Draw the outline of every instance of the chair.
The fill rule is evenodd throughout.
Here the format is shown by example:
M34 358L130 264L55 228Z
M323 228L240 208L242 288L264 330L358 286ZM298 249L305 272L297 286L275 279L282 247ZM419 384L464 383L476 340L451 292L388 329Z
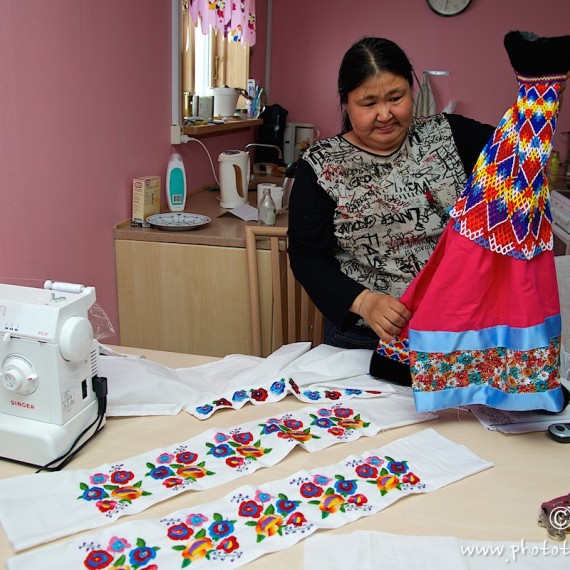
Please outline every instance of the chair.
M290 267L287 252L288 239L286 227L266 226L252 226L245 226L246 249L248 268L251 326L252 351L255 356L265 356L284 344L302 341L310 341L314 346L323 342L323 320L322 315L310 300L306 292L296 280ZM263 354L262 343L262 323L260 287L260 274L258 266L258 240L269 240L270 244L271 302L272 314L269 320L272 324L272 350L264 350L267 354Z

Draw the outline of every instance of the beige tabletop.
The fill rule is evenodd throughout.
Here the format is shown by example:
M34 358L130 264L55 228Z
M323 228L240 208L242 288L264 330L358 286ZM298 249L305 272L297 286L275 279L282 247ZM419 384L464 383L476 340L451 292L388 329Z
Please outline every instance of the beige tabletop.
M431 493L406 497L381 512L330 532L342 534L360 530L377 530L391 533L457 537L476 540L495 540L542 543L547 537L545 530L536 524L541 502L570 492L570 447L553 441L544 431L512 436L486 430L468 411L449 410L440 414L439 419L383 432L374 437L363 437L354 442L338 444L310 455L298 447L282 462L269 469L261 469L247 477L205 491L184 493L154 506L137 515L119 518L115 525L135 519L159 518L177 510L213 501L226 495L233 489L247 483L256 485L287 477L299 470L337 463L349 455L380 447L392 441L430 427L449 439L466 446L482 458L494 462L494 467ZM221 410L204 422L184 413L172 416L109 418L106 427L77 455L66 469L89 468L134 456L153 449L185 440L207 429L218 427L224 428L307 406L290 395L279 402L260 406L246 405L241 410ZM294 547L262 557L247 566L253 569L303 569L303 540ZM143 353L149 358L174 368L192 366L215 360L216 358L136 349L118 348L122 352ZM33 467L0 460L0 478L34 472ZM4 533L0 529L0 562L15 554Z

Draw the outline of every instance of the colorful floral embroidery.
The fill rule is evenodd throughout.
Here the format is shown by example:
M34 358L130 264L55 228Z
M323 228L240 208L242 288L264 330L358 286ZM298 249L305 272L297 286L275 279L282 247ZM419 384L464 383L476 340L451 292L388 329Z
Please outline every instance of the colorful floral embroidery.
M86 550L88 553L84 560L84 566L89 570L96 570L106 568L112 568L116 570L125 570L130 569L135 570L144 567L145 570L158 570L158 566L154 564L148 564L156 557L159 547L148 547L143 539L136 539L136 547L131 549L131 544L125 539L113 536L106 548L90 543L83 544L80 548Z
M252 424L261 429L256 436L252 430L240 426L227 432L216 432L211 437L211 441L197 443L191 448L189 443L176 445L173 450L159 452L154 461L146 461L144 477L148 481L160 483L163 489L176 493L204 487L203 481L216 475L224 466L244 474L253 468L252 464L262 457L271 454L273 449L269 438L276 437L294 445L320 439L326 433L330 440L344 440L354 436L357 430L368 428L371 424L362 420L359 414L339 403L328 408L318 408L315 413L301 411L296 414L286 414L279 418L268 418L263 424ZM81 494L77 498L82 501L94 503L97 509L108 518L114 518L134 500L153 495L148 482L143 489L143 476L135 475L136 467L129 470L121 464L110 468L110 473L96 472L89 478L89 484L80 481Z
M254 496L234 495L229 502L237 506L225 517L218 513L213 514L213 523L207 528L195 533L192 523L188 519L183 523L176 519L167 518L162 520L166 527L166 537L174 542L185 541L183 545L175 544L172 549L179 552L182 558L181 569L199 559L210 561L235 561L243 555L240 544L251 544L250 533L254 533L256 543L296 533L308 533L316 528L315 520L323 520L338 513L346 513L350 511L371 512L373 504L389 492L410 492L425 488L418 477L410 471L406 460L398 461L388 456L381 458L375 455L348 461L345 465L353 475L349 478L340 473L331 474L316 473L306 477L295 478L288 482L292 492L288 494L280 492L274 497L260 489L256 490ZM321 415L314 415L313 425L321 418L335 417L340 423L342 416L351 417L353 412L347 408L340 408L335 411L323 409ZM271 424L285 428L284 424L293 422L292 428L300 429L293 419ZM200 522L208 520L208 516L202 512ZM365 484L370 482L374 487L370 487Z
M241 404L248 401L254 403L268 403L278 401L290 393L305 401L310 402L320 401L325 402L333 402L345 398L351 398L357 396L375 396L381 393L380 391L354 389L322 390L306 390L302 392L293 379L286 380L283 378L273 382L267 387L260 386L254 388L237 390L232 394L201 405L195 408L196 416L202 419L207 418L218 409L233 407L237 404Z
M358 455L352 455L335 464L297 472L289 477L256 487L245 485L210 503L174 512L159 520L146 518L99 530L89 536L71 538L66 542L56 542L42 549L29 549L8 562L15 568L40 568L45 560L56 561L61 568L153 570L227 565L237 568L267 553L287 548L318 530L337 528L386 508L407 495L432 491L493 466L490 462L482 460L465 447L448 440L430 428L388 444L384 448ZM227 434L212 431L208 433L208 440L223 440ZM323 409L322 414L313 413L316 418L334 417L335 410ZM298 417L288 417L267 421L266 425L278 425ZM161 461L170 461L170 451L160 455ZM339 415L353 416L338 406ZM314 418L304 421L309 425ZM251 428L242 433L254 432Z
M90 477L90 485L83 482L80 483L80 489L84 492L76 498L81 500L94 503L98 510L102 513L110 513L114 511L118 511L142 496L148 496L152 494L142 489L142 480L132 483L134 476L134 472L122 469L122 465L111 467L109 475L100 472L96 473Z
M447 389L486 384L509 394L544 392L558 387L558 364L560 345L560 337L555 337L547 347L534 349L527 351L519 351L497 347L493 347L485 350L466 350L449 353L427 353L411 351L410 356L414 391L433 392Z

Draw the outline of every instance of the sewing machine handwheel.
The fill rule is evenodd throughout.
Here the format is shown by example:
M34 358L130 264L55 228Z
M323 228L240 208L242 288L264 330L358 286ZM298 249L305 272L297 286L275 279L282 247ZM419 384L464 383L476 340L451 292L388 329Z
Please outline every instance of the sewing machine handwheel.
M76 316L72 316L63 325L60 335L59 346L61 355L65 360L73 362L78 362L87 358L90 353L93 337L93 331L92 326L87 318Z

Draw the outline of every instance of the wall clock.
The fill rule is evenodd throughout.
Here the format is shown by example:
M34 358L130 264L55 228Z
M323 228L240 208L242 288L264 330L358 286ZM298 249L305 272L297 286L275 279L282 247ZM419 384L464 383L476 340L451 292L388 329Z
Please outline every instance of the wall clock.
M455 16L466 10L473 0L426 0L431 9L437 14L441 16Z

